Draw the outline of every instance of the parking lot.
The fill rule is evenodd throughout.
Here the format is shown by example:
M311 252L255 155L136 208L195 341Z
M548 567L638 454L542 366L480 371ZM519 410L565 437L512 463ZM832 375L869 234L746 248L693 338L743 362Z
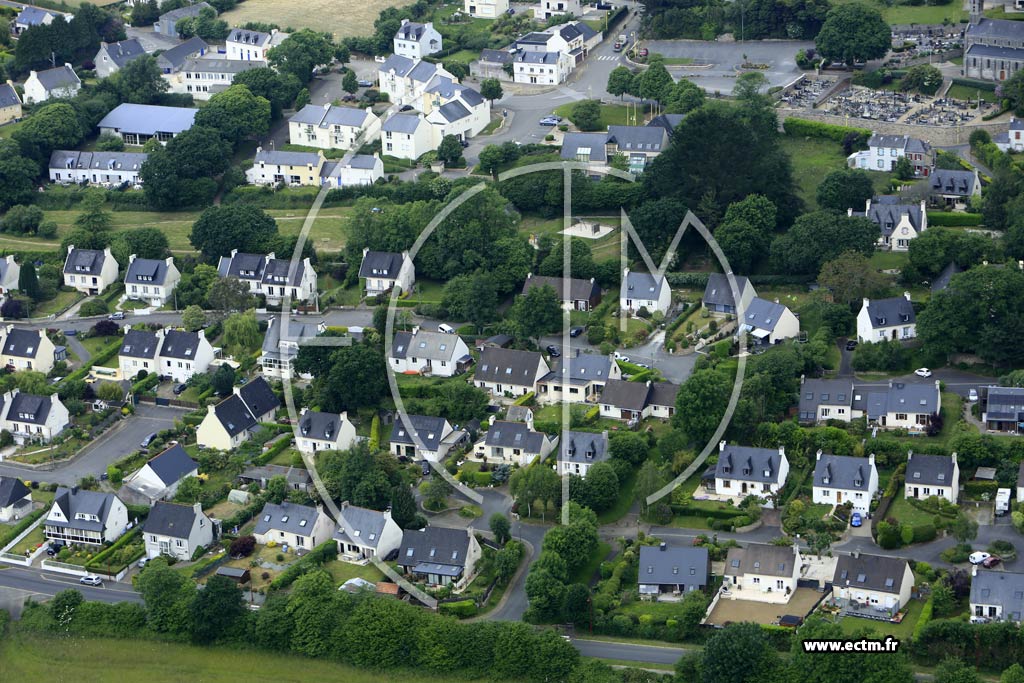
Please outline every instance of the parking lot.
M801 73L796 64L795 57L798 50L814 48L813 41L778 41L731 43L727 42L709 42L685 40L667 41L646 41L642 44L653 53L659 53L670 59L687 58L693 60L695 66L672 68L671 72L676 79L681 77L689 79L710 93L729 94L733 89L738 69L744 61L744 54L748 62L768 65L762 72L767 79L770 87L787 85ZM699 68L695 65L706 65Z

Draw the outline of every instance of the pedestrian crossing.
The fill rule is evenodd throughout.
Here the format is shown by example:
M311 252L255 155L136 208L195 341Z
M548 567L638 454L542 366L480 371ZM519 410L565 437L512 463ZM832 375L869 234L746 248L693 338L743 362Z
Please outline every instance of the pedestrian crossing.
M601 55L603 56L598 56L594 58L598 61L617 61L620 57L617 55Z

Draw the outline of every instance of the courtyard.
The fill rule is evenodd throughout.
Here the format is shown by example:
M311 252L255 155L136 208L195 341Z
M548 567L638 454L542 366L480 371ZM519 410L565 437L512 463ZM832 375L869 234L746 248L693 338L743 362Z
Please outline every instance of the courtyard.
M782 616L791 615L806 617L823 598L825 594L810 588L797 588L788 602L784 604L736 599L720 599L706 620L707 625L724 626L730 623L751 622L766 625L776 624Z

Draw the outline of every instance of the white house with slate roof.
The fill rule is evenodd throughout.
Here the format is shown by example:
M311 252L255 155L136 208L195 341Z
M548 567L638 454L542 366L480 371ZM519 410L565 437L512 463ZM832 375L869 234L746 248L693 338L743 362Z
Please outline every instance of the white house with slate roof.
M464 0L463 12L474 18L489 19L495 19L507 13L509 6L509 0Z
M377 151L372 155L353 155L348 162L338 161L326 161L321 172L321 181L324 186L336 188L371 185L384 177L384 165Z
M245 29L236 28L231 30L225 42L225 58L231 60L252 61L257 62L266 61L269 50L281 44L290 34L272 28L270 33Z
M435 75L425 87L420 107L427 119L432 125L432 139L435 146L439 145L444 136L453 135L463 141L478 135L491 121L491 102L483 97L478 91L458 83L456 79L441 75Z
M991 19L981 16L973 16L964 34L964 46L965 50L963 66L965 75L970 78L999 82L1007 80L1024 67L1024 29L1016 21L1001 19Z
M43 329L33 330L15 327L9 324L0 328L0 367L5 367L11 371L26 370L32 370L48 374L53 367L55 347L48 337Z
M127 145L141 146L154 137L163 144L193 125L197 109L151 105L122 103L105 116L98 124L100 134L108 134L120 136Z
M314 454L319 451L328 450L346 450L354 446L357 440L356 431L354 426L347 416L347 411L337 414L315 411L311 411L307 408L303 408L299 416L296 438L297 449L302 452Z
M200 502L190 506L158 501L152 508L143 526L143 536L145 543L146 557L150 559L161 556L169 556L181 561L190 561L199 547L209 548L215 537L214 524L203 512Z
M141 167L148 157L146 153L132 152L84 152L72 150L56 150L51 153L49 164L49 177L52 182L62 184L98 184L106 186L118 186L123 184L136 185L141 183L139 175Z
M235 387L232 395L216 405L208 405L208 413L196 430L197 442L199 446L225 451L231 450L249 439L252 433L260 429L260 423L271 419L281 403L264 378L260 377L240 387Z
M73 15L49 11L33 6L24 6L16 16L13 23L13 31L15 35L19 35L24 31L31 27L45 25L49 25L58 18L62 18L66 21L70 21Z
M782 446L777 449L771 449L730 445L725 441L720 441L719 454L714 475L715 495L739 502L749 495L755 495L764 499L777 494L785 483L789 470L789 464Z
M0 84L0 126L21 118L22 116L22 104L21 99L16 90L12 81L8 80L6 83Z
M866 416L868 424L886 429L905 429L914 434L924 433L932 418L940 410L941 400L938 379L933 383L904 383L890 381L887 386L867 385L855 386L853 403L854 417Z
M557 471L559 475L571 474L581 476L586 476L591 466L599 462L606 461L610 455L608 451L608 431L597 433L565 430L559 443L559 449L557 461Z
M539 6L534 9L534 18L540 21L546 21L553 16L568 14L578 17L583 15L582 3L581 0L541 0Z
M493 463L517 464L523 468L539 458L542 462L558 442L557 438L553 440L544 433L533 430L532 412L527 414L526 422L495 421L492 415L490 425L483 437L475 446L476 456Z
M359 563L374 557L386 558L389 554L400 546L402 541L402 530L392 518L390 510L380 511L372 510L352 505L347 501L343 501L339 509L338 525L333 537L338 546L338 557L343 561Z
M333 523L320 506L315 507L300 505L286 501L279 504L267 503L257 518L253 533L258 544L265 545L272 542L299 552L311 550L321 544L330 540L334 529Z
M529 273L523 286L522 294L526 295L531 289L538 287L549 286L553 289L560 300L563 309L570 311L590 311L600 303L601 297L601 289L594 278L586 279L539 276Z
M608 128L606 144L609 157L620 153L627 159L629 172L636 174L642 173L650 162L659 155L667 147L668 141L668 134L664 128L655 126L640 126L612 125Z
M624 270L622 284L620 290L620 307L622 311L636 312L645 307L649 313L660 312L666 315L671 305L671 290L667 281L664 276L632 271L628 268Z
M711 568L709 552L706 547L670 547L664 542L657 546L641 546L638 564L638 588L641 598L658 601L661 595L678 597L707 587Z
M481 352L479 362L475 370L474 383L478 388L485 389L496 396L506 395L521 396L534 391L537 381L549 373L550 369L540 353L520 350L487 347Z
M1024 120L1012 116L1008 126L1008 131L1003 133L998 133L993 136L993 141L1003 152L1020 152L1024 151Z
M884 299L863 299L862 307L857 316L857 334L859 342L875 342L894 339L904 340L916 337L916 314L911 303L909 292L905 292L903 296Z
M894 170L898 159L905 157L911 162L916 177L928 177L935 159L930 143L904 135L890 135L872 134L868 142L869 150L852 153L848 158L848 165L852 168L867 170L888 172Z
M218 273L220 277L235 277L248 284L250 291L255 295L263 295L271 305L279 305L287 295L293 303L313 301L317 299L316 274L308 257L304 258L292 272L292 261L283 259L278 259L273 252L267 255L241 253L235 248L229 256L220 258L218 264Z
M422 374L440 377L449 377L465 372L472 362L469 348L461 338L457 335L425 331L417 326L410 332L395 332L392 349L389 355L389 363L394 372L404 374Z
M246 179L248 183L261 185L316 186L321 185L321 173L325 160L322 152L301 152L265 150L258 146L252 167L246 171Z
M151 459L141 468L126 478L124 484L130 492L143 499L150 506L158 500L169 500L174 497L181 481L187 477L197 477L199 465L191 458L180 444L175 444Z
M175 94L191 94L195 100L208 100L214 95L227 89L238 74L255 68L266 67L266 61L246 61L206 57L199 59L194 58L186 61L179 70L169 74L163 74L162 78L169 84L168 92Z
M553 361L550 372L536 382L536 395L539 402L558 402L579 403L596 401L607 381L621 379L621 370L611 355L581 354L577 348L574 354L564 356Z
M933 204L950 207L954 207L965 204L974 197L980 197L982 192L981 182L976 167L973 171L963 170L949 170L936 168L931 174L930 183L930 195Z
M1019 625L1024 619L1024 573L978 569L975 565L972 569L971 587L969 599L971 622L976 623L1007 621Z
M770 603L787 603L798 586L801 558L798 548L794 546L779 546L752 543L744 548L730 548L726 558L722 597Z
M112 543L126 531L128 523L128 512L124 503L112 493L107 493L85 490L75 486L69 488L61 486L57 489L52 506L44 522L44 533L47 540L63 542L67 544L82 544L99 546L105 543Z
M600 413L601 417L632 422L651 417L666 419L674 415L676 398L680 386L666 382L634 382L618 379L613 379L606 382L599 399Z
M1022 430L1022 423L1024 423L1024 388L1016 387L999 387L994 386L981 389L982 409L982 420L988 430L1001 432L1016 433Z
M481 555L481 549L472 529L429 526L419 530L404 530L402 537L397 562L404 572L424 581L430 586L452 586L457 591L465 587L474 576L475 565Z
M167 330L163 336L158 353L158 374L169 377L175 382L187 382L192 376L206 372L215 356L214 348L206 338L204 329L193 332L182 330Z
M129 258L129 263L125 278L125 292L128 299L145 301L155 306L161 306L170 300L174 290L180 281L180 273L174 263L173 257L168 257L164 260L154 259L140 259L133 253Z
M24 84L24 104L37 104L55 98L73 98L81 88L81 81L70 64L66 63L62 66L42 71L31 71Z
M799 407L799 420L801 424L813 424L835 420L850 422L854 415L853 405L854 393L854 386L851 380L833 379L807 379L801 376Z
M165 332L164 328L154 331L127 328L125 332L118 358L119 366L122 377L129 379L135 378L141 370L147 373L158 373L159 365L159 351Z
M18 520L31 512L33 508L32 504L31 489L20 479L13 477L0 476L0 522L10 522Z
M188 61L205 55L211 47L199 37L193 37L169 49L160 52L156 57L158 67L163 75L171 74L181 70Z
M401 416L397 417L393 425L390 440L390 450L396 457L403 456L417 461L422 460L438 462L444 459L449 451L465 434L460 430L456 431L446 418L420 415L408 415L406 419Z
M279 317L270 317L263 342L259 365L264 376L289 381L293 375L292 364L297 356L299 345L303 341L319 335L326 331L326 324L323 320L316 322L305 322L290 318L288 322L289 328L287 333L282 334L282 324ZM306 380L310 377L303 375Z
M429 83L437 76L457 81L455 77L440 65L393 54L386 59L378 68L378 83L380 92L387 93L390 102L397 104L418 104Z
M328 150L332 149L347 150L353 147L361 134L365 139L374 137L380 132L381 122L370 107L363 109L334 105L329 103L322 105L308 104L289 118L288 123L289 139L291 143Z
M10 433L17 444L34 443L48 443L62 432L70 423L70 413L56 394L42 396L24 393L16 388L2 395L0 410L0 427Z
M8 255L0 258L0 295L6 294L15 291L19 290L20 270L20 266L16 261L14 255Z
M918 454L908 451L905 481L905 498L922 500L934 496L941 497L956 505L959 492L959 469L956 452L949 456L926 455Z
M395 114L388 118L382 126L382 151L386 155L413 160L434 149L432 127L421 112L408 114Z
M132 38L123 41L111 43L101 42L99 50L93 60L96 68L97 77L105 78L115 73L130 62L147 54L138 39Z
M737 315L737 307L727 275L719 273L710 273L702 299L702 307L711 313L731 315ZM736 285L740 295L740 303L743 308L748 307L757 294L753 286L745 276L735 276Z
M851 502L854 511L867 515L872 500L878 489L878 476L874 454L870 454L867 458L824 454L818 449L812 485L812 503L838 506Z
M378 296L388 292L397 287L402 292L408 292L415 282L415 266L407 251L401 253L372 251L364 247L363 256L358 275L360 279L365 280L365 290L366 296Z
M832 579L832 600L846 615L880 619L890 619L909 602L914 584L914 577L907 560L901 558L862 554L857 551L852 554L839 556Z
M402 19L401 25L393 39L393 54L416 60L443 50L443 41L442 36L434 27L432 22L420 23Z
M860 214L850 209L848 215L865 216L880 227L879 246L894 251L908 251L909 243L927 229L926 199L916 203L905 203L899 196L883 195L867 200L865 212Z
M785 340L797 337L800 331L799 321L790 309L776 300L770 301L759 298L754 298L744 311L739 330L752 336L756 345L771 345L780 343Z

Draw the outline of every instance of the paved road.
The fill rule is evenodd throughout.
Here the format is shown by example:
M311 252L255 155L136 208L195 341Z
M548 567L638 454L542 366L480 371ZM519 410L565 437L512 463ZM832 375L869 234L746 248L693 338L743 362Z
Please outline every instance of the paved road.
M710 65L699 68L695 66L672 69L672 73L676 80L682 77L691 80L710 94L729 95L734 86L739 65L743 63L745 54L749 62L766 64L769 68L760 71L768 80L770 86L782 86L794 80L801 72L796 66L795 55L799 50L813 48L813 41L754 41L730 43L687 40L643 41L644 45L653 53L659 53L668 58L691 58L697 64Z
M141 595L132 590L129 584L107 582L103 587L95 587L80 585L78 577L43 571L39 569L0 565L0 604L21 603L28 597L46 599L63 590L74 588L80 591L85 599L109 603L126 602L134 602L139 603L143 601Z
M77 356L83 365L88 364L92 357L91 352L82 344L77 335L66 336L66 343L70 350L72 352Z
M575 638L571 641L582 656L589 657L658 664L668 664L673 665L690 650L682 648L591 640L583 638Z

